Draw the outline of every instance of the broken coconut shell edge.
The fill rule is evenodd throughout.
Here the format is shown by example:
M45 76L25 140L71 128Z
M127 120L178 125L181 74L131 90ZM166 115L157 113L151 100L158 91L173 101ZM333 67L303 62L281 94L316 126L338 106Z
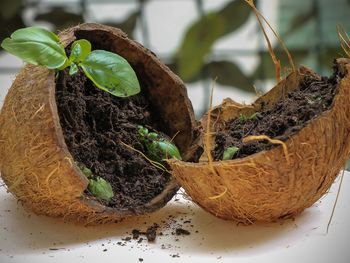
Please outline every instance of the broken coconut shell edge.
M192 163L180 161L173 161L169 162L175 177L191 199L206 211L222 219L237 221L247 225L256 222L272 222L282 218L290 218L300 213L306 208L310 207L322 196L326 193L347 161L350 150L350 63L348 59L337 59L338 69L346 75L341 79L331 108L307 122L305 127L285 141L288 151L288 161L281 145L272 148L243 158L226 161L216 161L209 164L208 159L203 160L204 153L199 163ZM299 83L305 76L315 74L310 70L302 67L299 71L292 73L266 94L259 98L251 105L243 105L228 99L211 111L211 143L214 148L214 136L218 126L222 123L238 117L242 113L248 116L259 110L262 101L268 106L273 104L287 92L297 88ZM203 129L206 129L208 114L201 119ZM198 143L203 147L204 133Z
M0 167L1 175L8 188L26 208L37 213L90 225L120 221L125 217L138 215L154 211L165 205L180 188L173 177L161 193L143 206L132 209L118 210L103 205L84 194L88 181L76 165L65 143L58 116L55 95L55 71L40 66L26 65L18 74L7 95L0 113ZM125 58L133 67L140 80L141 87L147 89L152 105L157 109L167 128L169 137L178 133L174 140L181 152L185 152L193 140L193 133L196 123L191 103L188 98L186 89L182 81L151 52L138 43L128 38L121 30L100 24L86 23L62 31L59 36L63 44L67 46L77 39L84 38L89 40L95 48L102 48L117 53Z

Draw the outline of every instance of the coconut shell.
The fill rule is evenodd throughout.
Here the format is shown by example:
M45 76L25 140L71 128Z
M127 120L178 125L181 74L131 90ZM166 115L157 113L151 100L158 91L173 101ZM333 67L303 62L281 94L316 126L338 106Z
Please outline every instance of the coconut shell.
M26 65L18 74L6 97L0 116L0 169L2 177L8 188L26 208L36 213L78 222L85 224L96 224L110 222L117 222L126 217L138 215L154 211L165 205L177 191L179 187L175 179L171 179L160 194L148 203L140 207L120 211L103 205L89 198L84 192L88 185L88 180L81 172L75 163L65 143L57 111L55 96L55 71L40 66ZM188 98L186 89L182 81L165 66L153 53L138 43L130 39L119 29L97 24L82 24L60 32L59 36L65 47L77 39L84 38L89 40L94 48L107 50L117 53L125 58L133 66L143 89L147 89L152 105L158 111L161 118L165 120L166 132L171 137L177 133L175 141L181 151L185 152L192 141L195 121L192 105Z
M193 163L178 161L170 162L174 176L183 187L191 199L208 212L220 218L249 224L257 221L270 222L283 218L293 217L312 205L328 190L340 171L344 167L349 154L350 146L350 88L349 59L338 59L338 70L345 74L339 84L337 93L330 109L307 122L305 127L285 141L288 151L288 161L281 145L243 158L226 161L217 161L209 163L207 159L202 157L199 163ZM315 73L302 67L299 71L292 73L269 92L250 105L242 105L229 99L225 100L223 104L211 110L211 118L210 133L215 135L211 138L211 151L214 146L213 140L217 131L222 123L238 117L241 113L249 116L260 109L261 101L270 107L287 92L296 89L299 83L304 78ZM206 116L201 120L203 129L206 128L208 117Z

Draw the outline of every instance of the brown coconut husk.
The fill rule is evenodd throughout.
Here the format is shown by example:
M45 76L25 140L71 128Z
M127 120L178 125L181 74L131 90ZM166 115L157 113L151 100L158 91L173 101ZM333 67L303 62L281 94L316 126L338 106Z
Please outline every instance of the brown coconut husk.
M175 179L171 179L160 194L142 207L120 211L103 205L83 194L88 185L88 180L81 172L74 161L66 146L59 120L55 97L55 72L39 66L26 65L19 73L7 95L0 116L0 170L4 181L8 187L8 191L14 194L23 205L36 213L78 222L86 224L95 224L111 222L117 222L126 217L154 211L165 205L177 191L179 187ZM117 53L125 58L133 67L139 77L142 89L147 89L152 104L158 111L168 129L170 138L177 134L174 140L181 152L185 152L192 141L195 122L192 106L188 98L186 89L182 81L165 66L153 53L136 42L129 39L123 32L118 29L97 24L83 24L67 29L58 35L66 47L76 39L83 38L88 39L95 48L104 49Z
M177 161L170 161L173 174L194 202L210 213L220 218L249 224L257 221L270 222L283 218L290 218L300 213L306 208L314 204L321 196L325 194L345 164L349 154L350 146L350 106L349 102L350 94L350 62L346 59L337 60L340 71L345 72L345 76L339 84L338 91L331 108L315 118L307 122L304 128L284 142L279 141L275 142L278 146L243 158L226 161L211 161L206 158L208 153L204 153L199 163L192 163ZM307 76L314 74L310 69L303 68L292 73L269 92L255 101L252 105L242 105L231 100L227 99L219 106L210 111L210 136L209 151L213 151L215 132L221 124L238 117L241 113L248 116L260 110L261 102L265 102L267 106L271 106L285 94L297 88L300 81ZM207 125L208 115L202 118L202 127L206 130L202 137L200 145L205 144L205 137L208 133Z

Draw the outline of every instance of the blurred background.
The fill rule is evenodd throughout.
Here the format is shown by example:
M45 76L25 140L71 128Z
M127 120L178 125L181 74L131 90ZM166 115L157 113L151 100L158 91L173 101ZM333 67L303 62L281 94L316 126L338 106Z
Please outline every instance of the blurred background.
M59 0L0 0L0 41L7 37L16 29L29 26L42 26L54 31L58 31L75 24L85 22L98 22L122 28L131 37L151 49L186 82L197 117L199 117L207 110L209 101L209 91L212 79L217 78L213 103L217 106L225 97L230 97L239 102L251 102L256 96L255 87L257 91L263 93L272 88L275 83L275 72L264 39L252 10L243 0ZM337 24L341 25L350 33L350 0L257 0L256 5L285 41L297 65L303 64L324 75L330 74L333 59L342 56L336 29ZM0 49L0 105L18 70L23 63ZM288 62L273 36L269 34L284 69L288 67Z

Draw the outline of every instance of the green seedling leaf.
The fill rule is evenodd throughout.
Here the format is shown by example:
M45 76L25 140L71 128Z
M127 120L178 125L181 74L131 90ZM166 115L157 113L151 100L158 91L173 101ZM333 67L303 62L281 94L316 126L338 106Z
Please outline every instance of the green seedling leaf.
M88 178L92 178L93 174L92 171L83 164L81 163L76 163L78 167L84 175Z
M120 97L126 97L134 95L140 92L140 86L136 75L130 64L122 57L114 53L102 50L95 50L90 53L80 65L86 75L97 87L114 95Z
M91 178L93 174L91 170L89 168L85 167L84 166L81 170L84 175L88 178Z
M72 62L79 63L85 60L85 59L91 52L91 44L88 40L84 39L82 39L75 41L72 45L71 49L71 53L69 59Z
M256 120L257 118L257 113L254 113L250 116L246 116L246 115L241 113L238 118L241 122L245 122L249 120Z
M24 61L31 64L45 66L50 69L55 69L60 68L65 65L67 65L67 57L63 45L59 41L58 36L51 32L41 28L35 27L29 27L27 28L19 29L14 32L10 37L3 40L1 47L10 53L20 58Z
M177 147L172 143L164 140L165 141L160 141L158 142L158 146L161 151L163 156L162 157L163 161L165 159L175 158L179 160L181 160L182 159L179 151Z
M249 120L257 120L257 113L253 113L249 118Z
M224 151L223 156L223 160L231 160L235 154L239 151L239 148L234 146L230 147L229 147Z
M239 118L238 116L239 121L244 122L246 122L248 119L249 118L245 115L241 113L240 112Z
M97 179L90 179L89 182L88 189L91 193L91 194L100 199L107 200L105 201L109 201L113 198L114 194L111 186L107 181L100 177L95 178Z
M177 147L163 136L160 135L154 132L149 132L148 129L142 126L139 126L139 130L138 131L140 139L143 144L147 150L146 155L153 160L157 162L161 162L165 160L166 159L175 158L179 160L182 160L181 155Z
M74 63L72 63L70 67L69 74L69 75L73 75L78 72L78 66Z

